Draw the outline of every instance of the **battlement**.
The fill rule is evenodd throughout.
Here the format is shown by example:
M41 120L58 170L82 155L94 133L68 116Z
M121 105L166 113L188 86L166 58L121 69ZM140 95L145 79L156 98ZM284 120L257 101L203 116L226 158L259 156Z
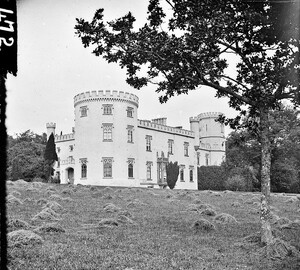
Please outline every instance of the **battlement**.
M138 120L138 127L141 127L154 130L160 131L168 133L180 135L192 138L196 137L193 131L177 128L164 125L163 125L146 120Z
M100 90L98 91L91 91L85 92L78 94L74 97L74 107L79 103L87 101L102 101L100 100L107 101L109 100L114 101L123 101L128 102L138 107L139 102L139 98L135 95L127 92L113 90L113 91L108 90L102 91L104 90Z
M197 116L198 119L201 120L207 118L217 118L220 116L218 115L223 115L223 113L219 112L204 112L206 113L202 113Z
M55 135L55 142L59 142L73 140L75 139L74 134L75 133L71 133L69 134L59 135Z
M56 128L56 123L50 122L51 123L46 123L46 128Z

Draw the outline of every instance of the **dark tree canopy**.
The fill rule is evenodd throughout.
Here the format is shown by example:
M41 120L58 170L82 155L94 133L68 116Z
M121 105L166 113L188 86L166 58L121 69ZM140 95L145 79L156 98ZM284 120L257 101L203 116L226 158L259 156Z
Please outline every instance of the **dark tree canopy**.
M167 181L167 183L169 188L172 189L174 188L178 179L179 171L179 169L178 162L169 162L166 167Z

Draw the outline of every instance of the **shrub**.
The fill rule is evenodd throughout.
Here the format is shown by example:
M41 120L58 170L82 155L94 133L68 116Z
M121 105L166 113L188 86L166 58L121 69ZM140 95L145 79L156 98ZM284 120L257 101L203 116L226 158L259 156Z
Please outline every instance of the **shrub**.
M179 167L177 162L171 163L173 162L169 162L166 167L167 180L167 184L170 189L173 189L175 186L178 179L179 171Z
M224 168L220 166L200 166L202 167L198 167L198 190L224 190L225 172Z
M224 185L226 189L234 191L249 191L247 190L247 186L246 179L241 175L235 175L231 177L230 177L225 181Z

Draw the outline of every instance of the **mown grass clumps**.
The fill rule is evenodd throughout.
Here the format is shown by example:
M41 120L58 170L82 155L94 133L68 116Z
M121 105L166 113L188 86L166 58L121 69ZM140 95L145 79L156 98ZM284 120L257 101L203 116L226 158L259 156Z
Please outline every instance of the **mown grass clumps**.
M209 221L205 219L200 219L196 220L192 225L192 228L196 230L197 231L207 231L205 232L214 231L216 229L214 224Z
M217 215L216 215L214 219L215 222L223 224L233 223L237 223L237 222L236 218L229 214L225 213L221 213Z
M8 223L8 229L11 230L21 229L25 229L27 230L32 228L32 226L27 222L20 219L10 219Z
M32 245L44 243L42 237L30 230L26 230L22 229L20 230L13 231L7 234L8 243L9 247L18 247L24 245Z
M65 233L66 231L62 226L56 223L46 223L34 229L33 231L37 233Z
M105 219L101 219L98 224L98 225L100 228L105 227L111 228L113 227L117 227L119 225L118 221L114 218L103 218Z
M55 212L55 211L50 208L46 207L40 212L34 216L31 220L32 222L47 221L55 221L60 220L59 218L59 214Z
M115 205L111 203L108 203L103 206L104 211L108 213L112 213L120 211L120 208Z
M10 204L14 204L19 205L24 203L18 198L10 194L6 197L6 200L9 205Z
M211 208L207 208L203 210L199 213L202 215L212 216L216 216L216 214L217 214L215 210Z
M235 202L232 202L231 206L236 207L240 207L243 205L239 202L237 201L233 201Z

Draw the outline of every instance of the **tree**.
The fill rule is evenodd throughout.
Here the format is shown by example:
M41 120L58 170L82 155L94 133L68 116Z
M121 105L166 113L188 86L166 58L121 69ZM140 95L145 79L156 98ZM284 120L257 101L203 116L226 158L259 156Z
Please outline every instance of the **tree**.
M77 19L76 34L80 37L84 47L93 46L93 53L97 56L101 56L109 62L118 62L121 68L127 68L127 83L138 89L150 83L158 85L156 91L162 94L160 101L165 102L174 95L185 94L204 85L216 90L216 97L228 97L230 106L238 111L239 115L233 119L219 118L233 127L237 127L242 116L248 114L248 120L245 127L256 130L261 146L261 242L268 245L273 242L270 223L270 177L271 155L269 123L269 114L271 110L278 109L284 100L290 100L295 106L300 104L299 83L299 53L300 43L298 33L300 28L296 25L295 32L281 30L280 25L289 25L290 18L296 18L299 13L299 2L290 1L285 3L293 14L279 25L275 19L282 16L282 1L245 1L239 0L229 1L166 0L167 7L173 11L169 19L165 11L166 7L161 5L160 0L150 0L148 7L148 22L141 28L135 31L133 25L135 18L130 12L123 17L107 23L103 21L103 9L97 10L91 22L81 19ZM228 74L228 62L226 58L228 54L237 56L236 75ZM142 72L145 68L148 72Z
M45 168L48 181L50 178L52 174L53 176L53 166L56 160L57 162L58 160L58 156L57 156L55 144L54 137L53 133L51 133L47 142L45 152L44 151Z
M167 183L170 189L173 189L175 186L178 179L179 171L179 169L178 162L169 162L166 167L167 181Z

